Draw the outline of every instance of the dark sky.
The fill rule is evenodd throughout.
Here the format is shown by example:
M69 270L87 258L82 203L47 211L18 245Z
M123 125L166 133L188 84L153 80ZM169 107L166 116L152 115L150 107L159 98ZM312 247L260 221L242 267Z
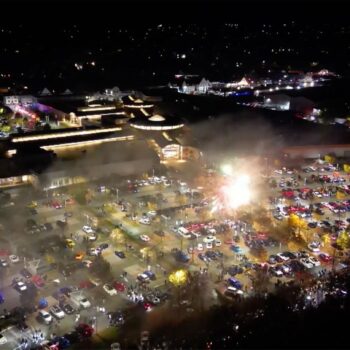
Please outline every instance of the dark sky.
M347 12L344 7L345 1L295 1L284 0L278 1L196 0L178 1L170 0L154 1L144 0L84 1L73 0L19 1L1 1L3 14L0 25L0 85L28 86L37 89L45 87L61 89L90 86L94 89L116 85L125 88L166 83L173 74L180 72L201 74L208 78L229 80L261 67L262 61L266 61L265 68L285 69L289 67L296 69L309 69L312 62L317 62L315 69L324 67L343 73L348 70L350 53L350 27L347 21ZM156 26L163 24L161 30ZM81 70L75 64L83 66Z

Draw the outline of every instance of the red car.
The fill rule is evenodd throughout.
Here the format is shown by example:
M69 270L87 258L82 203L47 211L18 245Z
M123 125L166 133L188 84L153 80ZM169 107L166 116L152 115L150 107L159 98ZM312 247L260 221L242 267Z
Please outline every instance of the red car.
M0 249L0 256L9 256L11 254L9 250L5 249Z
M260 240L266 240L267 238L267 233L263 232L257 232L256 234L256 238Z
M61 209L63 207L61 203L57 201L52 201L51 204L52 207L56 209Z
M92 336L94 332L94 328L87 324L81 323L83 324L79 324L76 328L76 330L79 334L80 335L85 338L88 338Z
M34 283L36 287L41 288L45 286L45 282L44 281L40 275L34 275L32 278L32 282Z
M85 281L81 281L79 284L78 288L81 289L88 288L92 288L96 286L92 283L92 282L88 280L83 280Z
M318 257L322 262L327 263L332 261L332 257L329 255L325 253L320 253Z
M145 311L151 311L152 309L152 305L150 303L146 302L143 303L143 309L144 307Z
M126 288L124 284L121 282L116 281L113 283L113 287L119 292L124 292Z

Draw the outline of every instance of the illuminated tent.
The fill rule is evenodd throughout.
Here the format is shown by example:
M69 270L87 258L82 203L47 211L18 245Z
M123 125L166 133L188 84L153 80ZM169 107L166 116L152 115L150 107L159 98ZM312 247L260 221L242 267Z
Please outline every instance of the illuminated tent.
M45 88L38 94L41 96L49 96L53 94L46 88Z

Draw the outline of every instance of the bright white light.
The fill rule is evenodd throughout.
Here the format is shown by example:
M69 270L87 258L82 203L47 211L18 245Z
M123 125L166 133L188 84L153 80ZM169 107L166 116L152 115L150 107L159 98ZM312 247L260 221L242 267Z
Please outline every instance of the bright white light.
M246 175L242 175L231 181L233 182L224 188L224 195L226 198L227 203L230 207L234 209L247 204L250 202L251 198L250 183L250 177Z
M221 171L222 171L224 175L231 176L233 173L233 169L231 165L229 164L225 164L221 166Z

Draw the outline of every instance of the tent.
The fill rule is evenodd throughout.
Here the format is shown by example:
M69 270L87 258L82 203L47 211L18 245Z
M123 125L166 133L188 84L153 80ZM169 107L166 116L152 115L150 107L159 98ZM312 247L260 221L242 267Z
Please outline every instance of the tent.
M41 96L48 96L53 94L46 88L45 88L38 94Z
M63 92L63 95L72 95L72 94L71 90L67 89Z

